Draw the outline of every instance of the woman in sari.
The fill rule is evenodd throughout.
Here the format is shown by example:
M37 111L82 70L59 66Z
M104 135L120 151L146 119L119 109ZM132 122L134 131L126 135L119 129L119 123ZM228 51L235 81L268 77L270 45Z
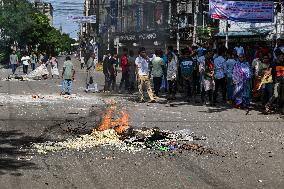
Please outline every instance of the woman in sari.
M239 63L235 64L233 71L233 82L235 87L234 89L234 93L233 98L235 102L236 107L239 108L241 107L246 108L249 106L250 102L250 81L252 76L251 71L251 69L248 62L246 60L245 62L245 57L242 53L239 57Z

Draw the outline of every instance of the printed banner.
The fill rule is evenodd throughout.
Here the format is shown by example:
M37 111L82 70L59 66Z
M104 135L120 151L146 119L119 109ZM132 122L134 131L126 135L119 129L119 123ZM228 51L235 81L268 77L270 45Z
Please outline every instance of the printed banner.
M96 23L96 15L93 15L89 16L69 16L68 19L74 21L72 22L83 23Z
M216 19L225 19L238 22L264 23L267 22L274 22L274 5L273 1L260 2L246 1L234 1L214 0L210 0L209 2L210 12L211 18Z

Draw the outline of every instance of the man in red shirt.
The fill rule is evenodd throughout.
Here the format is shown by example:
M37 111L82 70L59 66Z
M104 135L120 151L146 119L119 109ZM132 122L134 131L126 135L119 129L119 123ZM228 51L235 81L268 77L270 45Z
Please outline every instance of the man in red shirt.
M125 85L125 91L129 90L128 89L129 83L129 72L128 65L129 67L128 60L128 51L127 49L123 49L124 53L121 58L121 65L120 65L122 69L122 76L119 88L119 90L120 92L124 83Z

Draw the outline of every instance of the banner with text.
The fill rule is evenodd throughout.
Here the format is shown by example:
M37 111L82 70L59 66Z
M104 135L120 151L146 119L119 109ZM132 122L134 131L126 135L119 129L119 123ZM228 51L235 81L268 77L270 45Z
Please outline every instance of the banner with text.
M94 15L90 15L92 16L68 16L68 19L74 21L72 22L81 23L96 23L96 16Z
M210 12L211 18L216 19L225 19L240 22L262 23L269 22L274 22L274 5L273 1L260 2L252 1L234 1L214 0L210 0L209 2Z

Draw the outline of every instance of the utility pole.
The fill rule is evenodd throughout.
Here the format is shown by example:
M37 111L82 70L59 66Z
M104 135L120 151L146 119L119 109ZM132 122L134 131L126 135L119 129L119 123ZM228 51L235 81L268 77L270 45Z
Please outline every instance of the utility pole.
M110 49L110 29L108 26L108 30L107 33L108 31L107 36L107 48L108 52Z
M96 0L96 31L97 39L99 35L100 23L100 0Z
M228 20L226 20L226 27L225 34L226 32L225 46L228 50L229 47L229 32L228 31L229 27Z
M281 23L280 35L283 35L284 33L284 2L281 2L281 19L280 23Z
M198 40L197 33L198 18L199 8L199 0L196 0L195 4L194 15L194 23L193 38L193 42L194 46L196 44Z
M180 37L179 32L180 26L179 22L180 22L179 16L180 10L179 11L180 7L180 1L178 1L177 4L177 21L178 19L177 24L177 31L176 36L177 34L176 38L177 36L177 42L176 40L177 44L177 50L179 54L180 51Z

